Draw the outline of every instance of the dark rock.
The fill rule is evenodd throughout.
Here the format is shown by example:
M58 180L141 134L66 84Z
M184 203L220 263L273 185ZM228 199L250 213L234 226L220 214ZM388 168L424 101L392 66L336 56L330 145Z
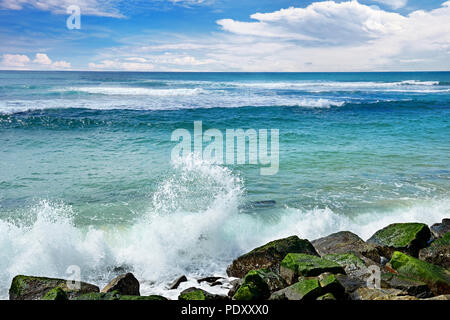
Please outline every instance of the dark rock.
M223 277L219 277L211 276L210 277L206 277L198 279L197 282L200 283L204 282L213 283L221 279L223 279Z
M343 231L341 232L335 233L325 237L312 241L313 246L321 256L329 254L343 254L352 253L361 258L361 256L365 257L378 263L380 262L380 256L375 246L371 244L364 242L360 237L353 233L348 231Z
M333 297L337 297L339 299L344 299L345 295L345 289L339 281L334 274L328 273L324 273L318 276L319 283L322 289L322 292L325 292L333 294Z
M185 275L183 275L179 277L172 282L169 287L169 290L177 289L182 282L186 282L187 280L187 279Z
M228 299L228 297L219 295L212 294L204 290L198 288L192 287L181 292L178 298L180 300L224 300Z
M417 300L419 299L413 296L408 296L406 292L396 289L386 289L364 288L359 288L351 294L351 299L354 300Z
M287 285L283 278L282 278L277 274L273 272L266 269L261 269L257 270L252 270L244 277L241 285L233 296L233 299L238 300L256 300L267 299L271 293L277 291L286 287Z
M94 285L82 282L80 282L80 287L79 289L68 287L68 281L63 279L19 275L13 278L9 292L9 300L40 300L51 290L58 287L62 289L67 295L70 300L80 295L91 292L99 292L99 288Z
M435 238L439 238L443 237L446 233L450 232L450 219L446 218L448 219L443 219L441 223L437 223L432 225L430 228L430 229L432 233Z
M412 256L417 257L420 249L426 247L431 237L431 232L427 225L420 223L398 223L396 224L392 224L376 232L367 242L375 244L381 256L384 256L390 258L394 251L400 251L408 254Z
M52 289L45 294L42 298L41 300L68 300L68 297L65 291L59 287L55 287L57 288Z
M339 282L344 288L347 295L349 295L358 289L363 287L367 287L367 283L365 280L352 276L340 274L335 275Z
M120 300L121 294L117 291L112 291L108 292L95 292L84 294L79 296L74 300Z
M241 285L243 281L242 279L235 279L230 282L231 286L232 286L228 293L228 296L232 298Z
M290 237L270 242L247 253L234 260L232 264L227 269L227 274L230 276L241 278L247 274L250 270L267 269L276 273L279 272L279 266L284 257L289 253L303 253L318 256L317 252L309 241L305 239L300 239L296 236L292 236Z
M285 280L289 284L293 284L298 276L303 276L307 277L312 276L317 276L321 274L326 272L335 273L340 273L345 274L344 268L338 264L332 261L321 258L317 256L299 253L289 253L282 261L280 267L280 274Z
M392 288L400 290L405 292L409 295L415 296L419 298L426 298L434 296L431 291L427 285L423 282L405 277L403 276L390 273L383 273L381 276L381 289L388 289Z
M299 281L288 287L281 290L275 292L270 296L270 300L314 300L322 295L322 289L318 279L314 277L299 277Z
M328 254L323 256L322 258L335 262L340 265L345 269L346 274L351 275L358 277L365 277L369 272L365 263L363 260L352 253L342 253L340 254Z
M332 293L327 293L317 298L316 300L336 300L336 299Z
M139 289L140 285L138 280L137 280L132 273L128 273L119 276L115 278L107 285L103 288L101 292L104 293L115 291L122 295L134 295L139 296L140 294Z
M428 247L420 250L419 254L419 258L425 261L442 267L448 269L450 268L450 232L448 232L440 238L432 242L432 244Z
M398 273L403 276L421 281L427 284L428 286L435 295L450 294L450 271L446 269L426 262L407 255L401 252L395 251L389 263L390 267Z
M119 300L145 300L160 301L164 301L168 300L168 299L162 296L157 295L143 296L121 295L123 296L120 296Z

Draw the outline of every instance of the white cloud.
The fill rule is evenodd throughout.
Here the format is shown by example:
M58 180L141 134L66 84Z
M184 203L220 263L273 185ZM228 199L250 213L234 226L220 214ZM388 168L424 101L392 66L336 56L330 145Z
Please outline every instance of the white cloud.
M89 63L88 67L92 70L105 70L112 71L116 70L133 71L151 71L154 69L154 65L146 62L140 62L146 60L137 58L136 62L131 62L121 61L120 59L108 60L104 60L99 63Z
M81 15L101 16L117 18L123 18L123 16L116 7L120 0L0 0L0 8L12 10L21 10L26 7L30 7L44 11L49 11L56 14L67 14L67 8L72 5L77 5L81 8Z
M406 6L408 2L408 0L372 0L374 1L383 4L387 5L394 9L398 9L402 8Z
M9 68L10 67L16 67L23 68L27 64L31 61L30 60L26 55L14 54L3 54L2 59L2 66Z
M3 54L2 61L0 67L8 69L21 69L38 70L49 69L56 70L67 69L71 68L71 63L64 61L58 61L54 62L45 54L41 53L37 53L34 60L32 62L28 56L19 54Z

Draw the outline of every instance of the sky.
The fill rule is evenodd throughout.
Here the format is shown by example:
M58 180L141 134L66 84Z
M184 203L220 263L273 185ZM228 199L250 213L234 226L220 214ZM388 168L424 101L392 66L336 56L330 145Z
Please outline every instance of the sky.
M0 70L68 70L123 71L300 72L391 71L450 71L450 0L336 0L332 1L282 0L0 0ZM67 19L73 25L75 21L67 10L74 5L80 9L80 28L68 28Z

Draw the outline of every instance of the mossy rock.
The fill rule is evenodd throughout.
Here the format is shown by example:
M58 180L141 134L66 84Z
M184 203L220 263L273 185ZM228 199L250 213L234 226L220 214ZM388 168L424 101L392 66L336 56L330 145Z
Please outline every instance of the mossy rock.
M323 292L332 293L334 296L340 298L338 299L343 299L345 296L345 289L341 283L339 281L334 274L328 273L324 273L320 275L319 275L318 279Z
M73 299L78 296L86 293L95 292L99 292L99 288L94 285L82 282L80 282L80 289L69 288L67 284L67 280L54 278L40 277L21 275L19 275L13 278L9 292L9 296L10 300L40 300L51 290L58 287L62 289L67 295L69 299Z
M388 273L381 273L381 289L389 289L391 288L401 290L406 292L410 295L415 296L419 298L427 298L433 296L433 295L427 284L421 281L409 278L398 274Z
M207 300L223 300L228 298L229 297L212 294L201 289L193 287L191 287L181 292L179 296L178 295L178 300L198 300L202 301Z
M427 225L420 223L395 223L397 224L392 224L376 232L367 242L372 243L379 246L380 254L387 257L391 257L393 251L401 251L413 256L417 257L420 249L426 247L431 237L431 232Z
M101 292L93 293L89 293L78 296L75 300L118 300L122 297L118 291L113 291L111 292L106 292L108 293Z
M448 218L444 219L443 219L441 223L437 223L432 225L430 228L431 231L433 235L436 239L439 238L443 237L446 233L450 232L450 219Z
M436 240L428 247L420 250L419 254L419 258L425 261L442 267L450 270L450 232L448 232L440 238Z
M55 287L57 288L52 289L45 294L42 298L41 300L68 300L68 297L65 291L59 287Z
M143 296L124 295L120 296L119 300L147 300L160 301L164 301L168 300L168 299L162 296L157 295Z
M323 256L322 258L335 262L343 267L346 271L346 272L354 270L362 269L366 269L366 266L363 260L352 253L344 253L340 254L328 254Z
M296 236L292 236L287 238L272 241L245 254L235 259L227 269L227 274L230 276L241 278L245 276L250 270L265 269L278 273L280 264L284 257L289 253L303 253L318 256L318 255L312 244L307 239L301 239Z
M388 265L395 270L401 275L414 279L422 281L428 285L431 290L435 295L448 294L450 293L450 271L441 267L437 266L415 258L398 251L395 251Z
M318 297L316 300L337 300L333 294L331 293L327 293L323 295Z
M318 279L314 277L299 277L298 281L292 285L288 287L273 293L270 297L270 300L314 300L320 296L323 292Z
M344 268L335 262L315 256L310 255L306 254L296 253L290 253L282 260L280 268L280 275L285 279L288 284L292 284L298 276L317 276L321 274L326 272L335 273L340 273L345 274Z
M285 287L286 285L285 281L278 275L266 269L261 269L259 270L252 270L247 273L247 275L243 278L243 282L236 292L233 297L234 300L260 300L269 298L270 294L275 291L279 290Z

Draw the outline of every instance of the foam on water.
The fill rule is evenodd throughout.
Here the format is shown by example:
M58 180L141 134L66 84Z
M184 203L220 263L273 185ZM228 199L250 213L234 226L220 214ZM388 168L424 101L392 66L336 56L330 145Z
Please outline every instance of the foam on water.
M69 265L80 265L83 280L103 286L115 275L113 267L122 267L133 272L141 282L141 294L161 294L175 298L181 289L197 284L192 278L210 275L225 275L226 266L238 255L271 240L295 234L311 240L342 230L351 230L366 240L376 230L394 222L406 222L417 221L431 224L439 221L450 214L450 203L448 199L417 202L411 206L386 212L368 212L352 217L339 215L327 208L306 211L288 207L278 209L269 220L265 215L240 213L239 208L245 197L242 179L227 168L192 158L174 164L171 172L150 197L148 212L132 225L95 227L78 227L73 222L74 213L70 206L43 201L31 209L27 221L22 220L20 224L0 220L0 298L7 298L7 291L13 276L20 274L67 278L66 270ZM180 274L186 274L190 280L175 291L167 291L167 284ZM226 288L207 288L213 292L224 293Z

